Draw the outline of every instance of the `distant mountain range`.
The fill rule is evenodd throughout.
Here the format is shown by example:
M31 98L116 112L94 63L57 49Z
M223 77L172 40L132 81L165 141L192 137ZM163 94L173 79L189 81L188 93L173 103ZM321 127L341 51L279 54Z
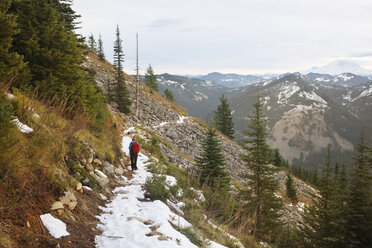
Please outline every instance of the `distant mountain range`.
M369 70L362 67L360 65L353 61L345 60L337 60L335 61L330 63L326 65L319 67L312 67L311 69L301 72L304 74L313 73L326 74L335 75L343 73L352 73L358 75L371 76L372 74L372 70Z
M312 168L318 167L323 161L327 145L331 144L335 153L334 157L340 159L343 154L352 154L354 145L358 143L361 130L365 130L368 142L372 142L372 114L372 81L365 77L349 73L344 73L334 76L327 74L310 73L306 75L298 73L287 74L271 79L266 79L253 83L234 74L224 74L212 73L213 77L229 79L235 78L241 80L238 82L249 85L233 88L223 86L215 81L164 74L157 76L160 92L169 89L173 92L176 102L191 114L207 122L212 119L220 98L223 93L229 100L235 126L235 136L238 140L244 137L242 130L246 129L248 122L247 115L251 113L253 109L252 105L256 100L257 86L258 84L264 105L265 113L269 119L268 126L271 134L267 141L273 148L279 148L284 158L292 162L303 164L305 167Z

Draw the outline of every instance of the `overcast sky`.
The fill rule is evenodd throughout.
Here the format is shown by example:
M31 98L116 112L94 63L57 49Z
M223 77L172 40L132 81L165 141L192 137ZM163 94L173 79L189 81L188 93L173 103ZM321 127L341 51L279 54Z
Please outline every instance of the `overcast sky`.
M73 8L81 17L81 28L78 32L86 36L92 34L96 37L101 34L107 59L112 62L113 47L116 25L119 25L125 56L125 71L132 74L135 68L136 32L139 32L139 55L141 74L151 62L155 73L188 74L205 74L211 72L250 74L255 73L279 73L299 71L326 64L339 59L347 59L355 61L365 68L372 70L372 0L366 0L184 0L74 0Z

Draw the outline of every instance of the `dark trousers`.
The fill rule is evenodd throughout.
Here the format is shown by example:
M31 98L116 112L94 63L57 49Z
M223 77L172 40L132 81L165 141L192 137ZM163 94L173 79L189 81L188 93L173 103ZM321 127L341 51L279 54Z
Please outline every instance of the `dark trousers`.
M131 165L132 170L137 170L137 163L138 153L130 153Z

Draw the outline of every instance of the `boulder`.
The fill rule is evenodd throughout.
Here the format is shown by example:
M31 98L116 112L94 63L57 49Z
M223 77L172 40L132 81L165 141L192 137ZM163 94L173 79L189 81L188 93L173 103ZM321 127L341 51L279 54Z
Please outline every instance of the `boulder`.
M68 206L70 210L75 210L73 209L77 206L77 202L70 202L68 205Z
M64 207L61 201L57 201L53 203L51 207L51 210L54 210L63 209Z
M76 196L72 193L73 192L68 191L63 192L65 193L65 195L59 198L61 199L58 199L63 203L61 204L67 205L71 202L76 202L77 200Z
M107 200L108 198L104 195L101 193L99 193L100 198L103 200Z
M105 161L103 165L104 165L104 170L109 174L113 174L115 173L115 169L114 165L113 165L107 161Z
M116 168L115 169L115 174L119 175L123 175L124 174L124 170L120 167Z
M89 173L94 179L96 179L100 186L103 188L109 183L109 179L107 177L103 177L102 175L102 177L96 174L93 171Z
M98 158L94 158L96 159L93 159L93 163L100 166L102 165L102 163Z
M79 191L83 190L82 189L82 185L79 181L76 186L76 190Z

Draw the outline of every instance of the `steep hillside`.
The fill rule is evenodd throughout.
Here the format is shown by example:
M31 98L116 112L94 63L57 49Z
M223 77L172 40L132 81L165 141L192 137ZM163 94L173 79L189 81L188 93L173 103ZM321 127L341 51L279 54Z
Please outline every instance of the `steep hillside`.
M174 96L175 102L184 108L188 110L189 114L198 118L204 121L208 121L219 103L219 99L223 94L227 97L234 94L234 90L224 87L210 80L203 80L194 78L190 78L181 76L177 76L168 74L157 75L157 82L159 86L159 91L162 92L166 89L171 90Z
M260 89L260 93L264 103L265 113L269 119L269 126L271 135L268 140L269 144L274 147L279 148L283 157L291 162L297 162L303 164L309 168L315 168L320 165L324 158L325 147L330 143L334 150L344 154L353 152L353 145L356 144L360 130L360 121L350 110L328 95L305 77L300 74L291 74L283 77L268 84L263 85ZM236 124L235 129L238 137L243 137L241 130L245 129L247 124L247 120L245 116L252 111L251 105L255 100L256 90L250 87L230 100L231 104L231 108L234 112L233 117Z

